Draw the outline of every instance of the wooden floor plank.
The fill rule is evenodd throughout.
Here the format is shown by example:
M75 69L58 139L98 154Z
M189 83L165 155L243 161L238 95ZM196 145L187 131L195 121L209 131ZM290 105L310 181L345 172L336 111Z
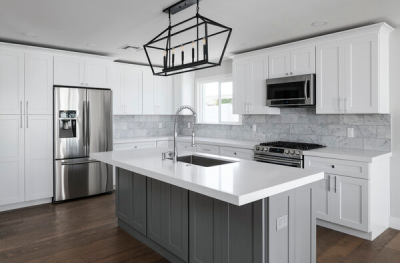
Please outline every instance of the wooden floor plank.
M145 245L129 235L118 227L115 215L115 194L100 196L57 204L48 204L4 212L0 212L0 263L27 262L33 263L40 262L82 263L95 262L166 263L168 261ZM400 262L400 231L389 229L372 242L361 239L322 227L317 227L317 263L373 263L377 262L394 263Z

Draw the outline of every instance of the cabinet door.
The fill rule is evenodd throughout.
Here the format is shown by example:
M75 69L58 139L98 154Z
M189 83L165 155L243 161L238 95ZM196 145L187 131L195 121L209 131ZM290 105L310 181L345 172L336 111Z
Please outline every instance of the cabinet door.
M154 91L155 99L154 99L156 106L156 114L163 115L173 115L173 101L174 97L173 90L172 78L170 77L165 77L155 76L154 79Z
M147 200L146 185L146 177L142 175L135 173L131 173L132 178L131 179L132 184L131 189L132 194L131 195L132 200L131 201L131 209L129 224L131 226L135 229L140 232L144 235L146 235L146 224L147 224L146 220L147 216L146 215L147 205L146 198Z
M111 83L111 66L110 62L106 61L89 60L85 60L85 85L90 87L99 88L109 88Z
M85 70L85 63L84 59L79 58L75 57L63 57L55 56L54 59L54 85L77 86L85 86L85 76L84 78Z
M248 114L248 106L246 102L246 90L248 86L248 65L247 60L238 60L233 62L233 79L234 77L233 86L233 114Z
M327 221L334 222L334 194L335 196L334 189L334 177L328 174L325 174L325 178L317 183L316 188L316 216L319 220L320 219Z
M315 73L315 46L310 46L312 47L308 47L296 49L291 51L291 66L290 75L294 75L313 74Z
M340 98L344 97L344 61L343 42L340 41L322 44L317 46L316 78L317 82L316 93L317 94L316 101L317 105L316 108L317 114L336 114L340 113L340 105L342 101Z
M165 186L166 184L160 181L149 178L147 178L147 236L154 241L164 247L165 235Z
M150 70L143 70L143 114L156 114L156 104L154 100L155 99L154 80L155 78Z
M165 194L166 194L165 199L165 215L164 219L166 224L165 227L165 248L176 255L180 258L186 262L188 262L188 240L189 238L188 233L189 229L188 222L188 190L183 189L166 183Z
M361 179L341 176L335 176L335 209L334 213L335 217L335 223L352 228L364 231L369 232L368 211L368 180Z
M52 115L26 115L25 134L25 201L35 200L45 198L53 197L53 135L52 137L53 126Z
M5 50L0 50L0 114L22 114L24 110L24 104L23 106L24 98L24 52Z
M344 111L346 113L354 114L361 113L378 113L379 109L378 100L379 102L378 71L378 36L375 34L345 40L345 64L344 68L345 72L345 88Z
M131 115L138 114L142 114L142 71L139 69L131 67L126 67L124 71L125 72L124 77L124 103L126 110L125 114Z
M26 105L25 114L53 114L53 56L44 54L34 53L25 53L25 107Z
M24 132L22 115L0 115L0 205L5 205L24 201Z
M131 218L132 196L132 173L126 170L120 168L116 168L117 175L116 178L117 182L116 183L117 188L116 193L116 214L118 218L128 224L130 224Z
M272 53L269 56L269 77L270 79L274 78L278 78L288 76L290 71L290 55L291 57L290 51L286 51L282 52Z
M112 87L113 95L113 114L115 115L119 115L123 114L124 106L122 103L123 94L124 88L124 68L122 67L114 67L113 72L113 83Z

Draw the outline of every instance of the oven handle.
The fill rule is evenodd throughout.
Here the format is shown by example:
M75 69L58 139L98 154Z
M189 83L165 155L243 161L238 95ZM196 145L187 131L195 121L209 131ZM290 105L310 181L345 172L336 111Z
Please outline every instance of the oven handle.
M281 159L275 158L262 157L254 156L254 160L259 161L257 160L264 161L277 162L289 164L294 164L301 165L301 160L296 161L298 160L289 161Z
M287 163L281 162L265 161L257 160L255 161L266 163L280 165L292 167L301 168L300 165L298 165L294 163Z

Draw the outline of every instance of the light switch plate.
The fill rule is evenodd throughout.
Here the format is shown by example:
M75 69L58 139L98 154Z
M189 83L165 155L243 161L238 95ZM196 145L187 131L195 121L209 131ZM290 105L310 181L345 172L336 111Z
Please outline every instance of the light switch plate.
M283 216L279 218L277 218L277 231L278 231L286 227L287 227L288 223L288 215L284 215L286 216Z
M354 128L348 128L347 130L347 134L349 138L353 138L354 136Z
M252 131L255 132L256 132L257 126L256 128L256 124L253 124L252 127Z
M159 128L162 128L163 126L161 122L159 124Z

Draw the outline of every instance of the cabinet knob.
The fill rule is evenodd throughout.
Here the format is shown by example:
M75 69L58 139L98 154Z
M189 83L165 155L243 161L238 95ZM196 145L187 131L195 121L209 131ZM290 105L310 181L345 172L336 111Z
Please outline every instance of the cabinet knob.
M291 72L290 75L293 75L293 72Z
M286 75L289 75L289 73L286 73Z
M332 168L335 168L335 165L332 165Z
M234 152L235 155L238 153Z
M81 83L81 85L84 85L84 83Z

